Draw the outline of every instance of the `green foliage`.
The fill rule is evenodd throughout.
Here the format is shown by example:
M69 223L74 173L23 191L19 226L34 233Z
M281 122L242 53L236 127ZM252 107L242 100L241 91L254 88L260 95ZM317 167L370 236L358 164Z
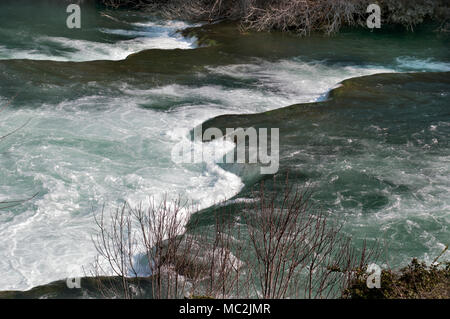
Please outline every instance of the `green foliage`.
M415 258L408 265L397 272L390 270L382 270L381 277L381 288L368 288L366 282L368 275L365 271L365 269L361 269L356 272L355 278L349 288L344 291L342 298L359 299L446 299L450 298L450 262L447 261L442 263L429 266Z

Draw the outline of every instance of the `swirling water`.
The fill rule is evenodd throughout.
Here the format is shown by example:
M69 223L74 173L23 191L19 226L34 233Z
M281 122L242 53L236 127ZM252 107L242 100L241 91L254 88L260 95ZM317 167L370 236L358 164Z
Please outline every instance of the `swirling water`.
M381 73L450 71L448 37L426 31L415 34L395 33L347 32L332 38L316 36L306 39L276 33L241 35L231 26L218 27L219 34L211 35L220 44L210 47L198 47L195 38L182 36L177 30L187 27L189 23L160 20L147 14L125 11L112 11L92 5L83 6L83 25L79 31L65 28L65 6L58 1L3 1L0 5L0 132L0 137L29 121L27 125L0 143L0 200L24 198L38 193L37 197L19 206L0 211L0 290L23 289L70 276L83 274L82 268L92 261L96 253L90 237L96 232L92 214L101 210L104 204L112 208L125 201L136 204L163 197L165 193L187 197L202 209L238 195L253 179L246 172L237 172L209 163L177 165L171 161L171 148L185 138L193 127L218 115L258 113L300 103L323 101L330 90L346 79ZM395 245L395 266L413 256L431 258L448 242L449 176L448 130L450 123L448 108L448 87L435 92L438 105L420 109L420 94L415 95L399 86L397 94L405 94L411 101L413 115L405 122L396 122L399 110L379 111L374 108L353 118L355 130L348 130L340 116L350 118L348 108L334 110L336 121L307 118L302 125L315 127L314 136L293 130L295 143L288 143L284 152L290 160L282 163L282 170L293 170L302 177L299 182L311 182L316 188L316 198L331 211L344 214L348 220L346 231L359 237L376 238L382 231Z

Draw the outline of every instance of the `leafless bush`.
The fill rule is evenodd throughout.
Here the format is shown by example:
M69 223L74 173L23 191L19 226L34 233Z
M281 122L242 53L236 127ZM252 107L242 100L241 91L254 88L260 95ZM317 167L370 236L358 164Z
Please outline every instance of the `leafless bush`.
M201 21L213 21L223 19L240 19L245 13L245 9L248 4L248 0L102 0L103 4L111 8L128 7L142 9L154 13L158 13L164 17L172 19L178 18L179 19Z
M368 259L376 257L377 249L367 251L365 245L359 254L352 246L350 239L343 237L340 233L341 227L329 220L329 216L321 210L316 210L310 206L310 192L306 191L293 190L286 181L283 195L267 194L263 184L259 192L259 200L245 216L252 248L255 252L255 259L246 261L253 266L258 277L260 296L264 298L282 298L291 297L324 298L339 295L342 288L346 286L353 271L367 264Z
M186 205L182 204L181 200L171 201L164 200L161 204L153 203L147 210L141 207L131 208L126 204L112 213L110 220L106 220L103 211L96 221L100 231L94 239L95 246L99 254L99 258L95 262L91 274L98 278L99 288L102 292L104 297L121 296L125 298L141 297L146 294L156 298L179 298L184 296L201 294L216 297L226 297L231 291L239 275L238 256L234 256L230 249L232 243L230 233L225 231L228 226L224 223L216 223L212 238L208 233L183 234L183 216L186 212ZM144 268L150 282L151 294L145 293L138 284ZM144 256L145 263L135 258L138 255ZM116 278L103 276L112 272Z
M192 247L188 243L190 239L185 239L182 246L182 240L179 236L183 230L181 218L182 205L180 201L169 202L166 200L159 204L154 203L147 209L139 208L132 208L125 204L119 209L112 213L110 220L105 220L103 211L96 222L101 232L93 239L101 260L95 261L94 274L108 273L112 272L121 279L118 289L122 291L124 298L133 298L138 290L133 286L134 278L138 278L144 270L152 277L151 288L151 294L153 298L179 298L184 290L186 282L175 269L176 266L180 267L179 254L190 256L184 249L188 250ZM115 295L117 286L111 285L106 289L107 294ZM135 258L140 254L145 258L146 264ZM108 266L107 270L102 261L106 261Z
M290 31L303 35L318 31L329 34L337 32L343 26L364 25L367 17L366 8L373 0L145 0L102 0L106 5L117 8L126 5L160 12L164 17L200 21L215 21L223 19L240 21L243 29L262 31L278 30L285 31ZM410 30L427 19L434 19L444 24L448 22L449 5L445 0L380 0L376 2L381 6L383 23L396 24L401 25Z
M426 18L438 17L440 21L443 18L438 11L446 9L448 14L448 2L432 0L416 0L412 1L404 0L383 0L382 2L384 11L390 13L386 17L386 23L397 24L402 25L409 30L413 31L414 27L422 23ZM446 18L448 21L448 16Z
M247 28L259 31L279 30L284 31L293 31L302 35L305 35L315 31L324 31L329 34L338 31L342 25L353 25L358 22L361 14L365 12L364 1L334 0L336 1L320 0L295 0L265 1L264 5L260 5L260 1L253 0L247 14L242 21L243 25Z
M154 4L162 3L164 1L160 1L132 0L102 0L103 4L109 7L114 8L124 7L125 6L135 8L142 8L146 7L146 8L151 5Z
M165 200L160 204L153 204L147 209L130 207L126 205L112 213L110 220L106 220L104 212L96 219L100 232L93 240L100 257L95 263L92 274L99 279L99 286L106 297L119 296L126 298L149 296L153 298L177 298L202 295L217 298L283 298L292 297L323 298L337 296L347 285L356 270L365 267L367 260L374 257L375 250L366 251L365 245L359 254L349 240L340 235L340 228L329 222L326 214L311 210L308 192L293 191L287 184L281 197L267 191L263 185L257 194L259 199L251 205L244 205L238 213L242 216L239 221L232 219L225 220L223 216L229 215L220 210L216 217L216 223L208 227L191 227L188 232L183 232L183 223L186 206L179 200L172 202ZM144 254L146 274L142 273L142 262L137 257ZM145 292L141 285L150 283L151 294ZM103 276L112 272L116 275L108 281Z

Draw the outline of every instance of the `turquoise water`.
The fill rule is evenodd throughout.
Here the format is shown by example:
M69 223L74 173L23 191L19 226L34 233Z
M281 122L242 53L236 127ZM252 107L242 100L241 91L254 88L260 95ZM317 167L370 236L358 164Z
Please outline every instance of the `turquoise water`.
M0 137L30 121L26 126L0 143L0 200L23 198L39 193L32 201L0 212L0 290L25 289L59 279L83 274L82 267L92 262L96 253L91 240L96 231L93 216L105 205L112 209L125 200L134 205L161 198L167 193L186 197L203 209L223 200L248 197L248 189L261 179L253 167L228 167L214 163L176 164L171 160L171 149L180 141L187 142L192 128L219 115L241 114L226 121L226 125L246 124L280 128L281 173L288 172L296 184L310 184L314 191L314 200L338 219L346 221L345 232L357 239L385 239L389 244L391 266L405 265L413 255L430 261L448 244L450 167L448 143L450 122L448 72L450 68L449 37L427 29L414 34L391 30L383 32L349 31L330 38L318 35L303 39L283 34L239 34L233 25L210 26L184 36L178 30L193 26L187 22L160 20L152 15L127 11L112 11L86 2L82 7L82 29L70 30L65 27L65 5L59 1L1 1L0 8L0 103ZM293 107L292 113L277 109L300 103L310 103L326 100L328 92L350 78L349 89L333 91L330 102ZM421 77L395 77L394 73L423 72ZM196 39L207 37L214 46L198 45ZM249 114L275 110L268 117ZM378 73L377 77L357 78Z
M329 212L335 219L344 223L343 232L352 237L355 243L380 241L383 253L379 261L385 266L403 265L416 255L430 262L444 249L448 242L449 206L449 161L450 147L448 140L450 133L448 101L450 86L450 73L446 73L381 74L344 81L342 86L332 91L326 102L296 105L255 115L224 116L208 121L203 127L248 127L263 128L269 125L280 128L280 163L279 182L274 184L272 178L263 178L266 187L282 192L284 177L287 173L293 185L306 186L313 191L312 198L313 205ZM239 200L255 200L255 179L259 183L258 171L249 165L233 164L226 168L233 172L240 173L250 186L240 193ZM201 218L208 220L208 214L204 213Z

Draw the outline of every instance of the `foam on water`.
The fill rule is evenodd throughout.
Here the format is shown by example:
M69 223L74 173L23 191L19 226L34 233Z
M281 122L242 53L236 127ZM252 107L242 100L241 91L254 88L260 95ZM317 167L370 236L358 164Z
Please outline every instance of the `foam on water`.
M2 273L7 274L1 279L0 289L26 288L66 276L74 271L69 266L77 265L76 275L82 274L80 266L85 265L93 260L94 252L90 239L93 224L92 213L97 212L101 203L106 203L111 210L122 201L127 200L131 205L146 204L152 197L158 202L166 192L173 198L179 194L194 201L201 208L211 205L237 193L242 186L240 178L213 165L174 165L171 161L170 154L172 142L170 136L164 134L167 129L167 123L179 123L180 127L190 125L194 116L189 110L173 114L156 112L136 107L133 101L124 99L110 100L92 96L91 102L96 104L107 103L118 108L106 113L102 112L62 111L70 106L45 106L32 114L35 119L24 131L28 146L15 139L11 141L12 156L15 163L13 168L5 164L2 157L2 179L11 169L17 172L19 179L31 179L35 190L40 192L39 197L28 206L25 212L1 214L0 231L2 235L0 266ZM5 184L14 186L1 198L9 198L12 194L20 192L21 185L16 184L10 175ZM6 119L19 123L19 118L27 116L21 111ZM71 104L75 109L80 101Z
M403 57L398 57L396 60L398 67L405 70L419 72L417 71L430 72L446 72L450 71L450 63L443 62L435 60L431 58L425 59L418 59L414 57L405 56Z
M106 203L111 210L125 200L134 205L160 199L167 193L174 197L180 195L191 200L201 209L236 195L243 187L242 179L211 162L195 164L174 164L171 159L171 148L181 140L189 144L188 132L195 126L210 118L221 114L259 112L301 102L310 102L320 98L340 81L351 77L389 71L383 68L365 67L327 66L321 63L305 63L296 59L270 63L266 62L209 69L210 75L220 78L232 77L235 81L253 79L253 84L244 88L231 88L219 85L209 85L193 87L176 84L144 90L118 83L117 88L121 93L120 97L88 96L72 101L66 101L57 105L45 104L37 108L22 108L13 112L5 109L1 119L0 133L6 132L31 117L33 121L1 146L4 155L0 159L0 175L4 186L0 186L0 198L10 198L16 194L40 192L38 198L16 210L11 210L0 215L0 232L3 236L0 245L0 272L5 275L0 278L0 289L25 289L69 276L83 275L82 267L93 261L95 251L90 236L96 232L92 216ZM178 101L170 111L158 111L158 105L168 100Z
M110 44L79 40L73 40L65 38L46 38L45 40L58 44L72 51L71 53L64 53L64 57L58 58L62 61L77 61L110 60L123 60L130 54L150 49L189 49L193 47L193 41L191 40L160 35L161 36L145 37L140 37L130 40L120 41L114 44Z
M447 242L448 226L450 222L449 208L450 198L450 185L447 180L450 173L450 156L437 156L424 152L420 147L402 146L390 148L386 146L361 140L353 140L353 143L367 143L374 152L366 152L351 160L340 163L331 162L318 168L325 178L320 182L332 185L337 184L346 186L326 188L324 191L334 198L333 213L341 220L348 220L345 231L354 237L365 238L380 238L387 253L382 259L387 258L391 265L405 265L414 257L430 262L441 253ZM450 257L448 252L443 256L443 260ZM353 188L352 181L357 185L361 189ZM391 152L390 156L386 157L386 152Z
M175 21L171 23L132 23L130 29L113 29L99 28L98 32L115 35L124 36L129 39L121 39L111 42L102 42L62 37L34 36L32 48L28 49L0 45L0 59L21 59L42 60L65 61L73 61L77 62L99 60L122 60L131 54L150 49L190 49L195 47L195 38L185 38L175 32L181 28L189 26L185 23ZM55 47L59 48L55 54Z

